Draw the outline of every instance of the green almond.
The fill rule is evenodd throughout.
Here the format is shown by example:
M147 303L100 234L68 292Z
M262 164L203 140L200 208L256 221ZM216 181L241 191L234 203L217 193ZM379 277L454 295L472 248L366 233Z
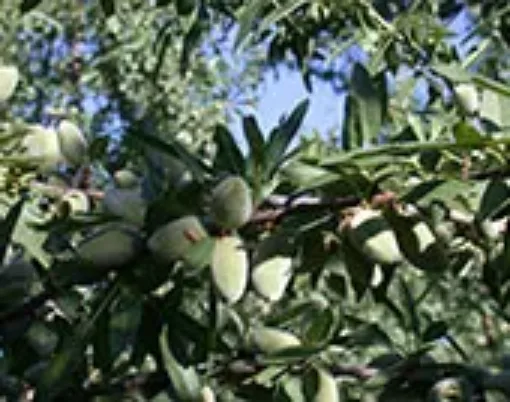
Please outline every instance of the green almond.
M355 213L350 222L348 229L348 235L351 242L355 247L369 259L375 263L386 265L391 265L399 263L403 260L395 234L379 210L361 209Z
M321 369L317 371L318 377L318 383L317 392L314 398L314 402L337 402L340 400L337 385L335 380L333 376L326 370Z
M186 216L170 222L156 230L148 240L148 247L157 257L166 262L171 262L183 257L193 244L206 237L207 233L199 220L196 216Z
M122 226L109 226L88 237L79 243L76 249L77 255L83 260L100 269L109 269L123 266L130 262L136 255L140 248L140 240L135 231Z
M88 146L87 142L80 128L74 123L68 120L62 120L57 129L61 150L67 162L74 166L80 165L85 160L87 152Z
M215 223L225 229L235 229L240 227L247 223L251 216L253 211L253 207L251 191L244 179L238 176L233 176L225 179L218 184L212 191L211 206L211 216Z
M289 348L301 346L300 340L293 334L291 332L279 329L266 327L261 327L253 330L251 337L253 343L258 349L264 353L269 354L275 353Z
M248 277L248 262L247 253L240 238L233 236L226 236L217 239L214 246L211 269L213 282L221 295L226 299L228 303L234 303L241 299L246 289Z
M147 204L141 193L141 188L126 189L110 188L105 191L103 202L106 211L112 215L121 218L127 222L140 226L144 224L147 208Z
M28 133L23 139L22 144L28 157L33 158L38 167L38 170L45 173L55 170L63 159L57 134L54 130L37 125L31 127Z
M14 66L0 66L0 102L4 102L8 100L13 94L18 84L19 80L19 73L18 69Z
M277 301L282 297L289 282L292 276L292 258L285 256L275 256L260 263L253 268L251 278L253 284L257 292L262 296L270 301Z
M201 402L216 402L216 398L214 393L212 389L208 386L206 385L202 387L201 392Z
M87 213L91 210L91 205L90 200L87 194L83 191L75 189L73 189L66 192L60 201L61 209L67 210L69 215L74 215L83 213Z
M118 188L125 189L137 187L140 183L140 178L132 171L128 169L122 169L114 172L114 179L115 183Z

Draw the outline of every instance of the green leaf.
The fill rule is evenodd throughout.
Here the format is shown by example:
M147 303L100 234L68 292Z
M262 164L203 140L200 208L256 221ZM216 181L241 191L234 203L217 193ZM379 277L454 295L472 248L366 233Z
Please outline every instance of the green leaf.
M473 192L473 188L472 184L464 181L451 179L453 180L433 180L422 183L418 185L402 196L402 200L409 203L426 207L430 205L435 201L443 203L452 208L468 209L468 205L466 199Z
M86 357L84 353L87 343L97 328L97 324L101 316L115 300L118 297L119 287L117 283L113 283L99 294L92 308L92 312L88 317L84 317L82 321L76 326L75 331L66 338L59 349L49 362L48 366L37 385L36 397L36 401L50 401L57 397L60 391L66 387L73 374Z
M479 209L477 213L477 218L481 221L488 219L494 218L494 216L499 211L500 207L504 206L510 198L510 189L505 181L499 179L495 179L489 182L483 193Z
M413 331L414 335L419 336L421 332L421 324L418 315L416 307L416 302L413 295L410 287L404 279L400 278L399 285L400 293L402 300L403 306L408 315L408 322L410 326L410 330Z
M311 345L323 345L328 343L333 334L335 329L338 324L338 316L331 309L327 308L319 312L315 311L313 315L308 318L303 335L304 342Z
M430 68L438 74L446 78L450 81L454 83L465 82L470 82L472 79L472 75L463 68L460 64L452 63L447 64L439 63L434 65Z
M24 14L30 11L34 8L38 6L41 2L41 0L24 0L21 2L20 9L21 13Z
M183 39L179 65L179 71L182 77L187 71L192 53L199 46L202 35L206 28L206 14L204 9L201 8L204 6L199 6L191 18L191 21Z
M7 214L0 224L0 264L4 261L6 251L9 244L10 244L12 235L22 212L25 200L22 198L14 204L9 210Z
M107 17L109 17L115 14L115 1L113 0L100 0L102 10L106 16Z
M174 140L168 139L165 141L153 135L148 134L138 131L130 133L134 139L138 140L144 144L177 158L181 161L185 163L192 173L195 178L200 182L204 180L204 175L210 171L210 168L200 159L191 153L180 143Z
M308 110L309 104L309 100L305 99L298 104L292 112L289 117L284 120L280 125L271 131L266 146L266 159L268 162L268 169L270 177L281 164L285 159L285 154L290 144L297 134L299 129Z
M473 82L477 85L483 89L491 90L501 95L506 97L510 97L510 86L506 85L505 84L487 77L480 74L475 74L473 77Z
M214 162L215 170L220 171L226 171L243 176L245 168L243 156L231 132L223 125L218 125L215 130L214 140L218 147Z
M284 19L288 17L295 11L307 3L311 2L311 0L287 0L285 4L279 7L275 8L272 12L265 16L257 30L259 34L263 33L265 31L270 28L273 24L277 23Z
M200 381L198 375L192 367L185 368L174 357L168 343L168 327L164 326L159 337L159 342L165 370L180 401L194 401L198 399L200 394Z
M351 282L351 284L356 294L357 299L360 300L363 296L370 286L373 273L376 265L370 261L363 255L346 239L342 243L343 249L342 249L344 256L347 269Z
M249 146L250 151L249 155L252 162L254 164L255 172L260 172L264 168L265 162L265 148L264 139L261 131L256 120L253 116L248 116L243 118L242 122L243 126L243 132L247 142Z
M332 183L340 179L339 175L321 167L311 165L298 161L293 161L283 166L282 171L283 175L294 185L300 190L308 190L314 188L320 187L326 184Z
M483 143L484 139L480 133L470 124L464 121L461 121L454 125L453 132L455 139L457 143L466 144L470 144L475 145Z
M380 96L380 91L378 91L369 73L361 63L355 63L351 79L351 92L356 100L357 108L359 115L359 127L361 131L361 144L358 140L358 146L363 146L369 143L376 142L378 134L381 128L382 120L382 106Z
M248 38L254 31L254 26L262 11L268 4L266 0L255 0L244 3L239 12L237 16L237 19L239 27L234 43L234 49L238 50L243 47Z
M437 340L442 337L446 335L448 331L448 324L444 321L433 321L424 331L421 339L425 342L431 342Z
M342 133L342 149L345 151L349 151L354 148L361 147L363 142L362 135L362 131L360 127L359 108L358 102L352 94L348 94L346 98L345 109L345 118Z

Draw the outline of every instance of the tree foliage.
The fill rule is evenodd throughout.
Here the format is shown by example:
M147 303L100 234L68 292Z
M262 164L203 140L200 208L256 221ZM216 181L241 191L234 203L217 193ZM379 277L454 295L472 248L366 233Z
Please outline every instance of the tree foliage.
M506 2L322 0L276 1L115 1L83 2L22 0L0 6L1 65L0 70L0 394L9 400L294 401L503 401L510 396L509 340L510 265L508 153L510 128L509 42L510 10ZM298 71L310 92L319 78L345 95L345 117L341 132L329 139L299 133L310 103L297 98L277 125L265 134L253 114L241 116L245 150L227 125L233 112L256 94L262 72L284 63ZM460 33L453 20L466 26L467 33Z

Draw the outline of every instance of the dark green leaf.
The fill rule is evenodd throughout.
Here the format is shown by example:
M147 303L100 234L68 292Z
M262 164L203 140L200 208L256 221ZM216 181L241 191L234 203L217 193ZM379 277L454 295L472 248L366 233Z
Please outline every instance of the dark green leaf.
M269 175L272 175L285 159L285 154L290 144L297 134L300 127L309 107L309 100L302 100L292 112L289 117L284 120L279 126L272 130L266 145L266 158L268 162Z
M100 0L101 6L106 17L108 17L112 16L115 12L115 1L113 0Z
M453 128L453 132L456 142L464 144L470 144L477 145L483 143L484 139L481 135L471 124L464 122L460 122L455 124Z
M20 10L23 14L28 12L32 10L34 8L38 6L41 2L41 0L23 0L20 6Z
M454 83L465 82L470 82L472 78L471 74L467 72L464 68L458 64L453 63L445 64L439 64L439 63L432 66L432 70L438 74L446 78L450 81Z
M202 181L205 175L210 169L204 162L191 153L181 144L174 140L163 141L158 137L137 131L132 133L133 137L141 142L162 152L170 155L179 159L186 164L186 165L190 170L198 181Z
M500 208L505 205L510 198L510 189L505 181L496 179L489 182L483 194L477 214L477 218L481 221L493 218L498 212Z
M185 368L174 357L168 343L168 327L164 326L159 338L160 347L165 369L173 387L179 399L183 401L194 401L198 399L201 387L198 375L192 367Z
M243 46L250 34L252 34L255 23L259 17L263 9L268 5L266 0L256 0L245 3L238 14L237 19L239 27L234 43L234 48L237 49L241 48Z
M448 326L446 322L442 321L434 321L426 328L422 335L422 340L425 342L432 342L446 335L448 331Z
M7 248L11 241L11 237L23 209L24 202L26 201L22 197L18 202L11 207L9 211L5 217L0 223L0 263L4 261L5 255Z
M223 125L218 125L215 130L214 140L218 147L218 149L215 158L214 165L217 171L225 171L243 176L244 172L244 158L231 132Z
M355 64L351 78L351 92L356 100L357 104L357 110L359 114L359 127L361 130L361 144L356 145L363 146L367 144L377 142L382 122L382 107L380 91L376 87L369 73L362 64Z
M253 116L248 116L243 118L243 132L249 147L250 152L249 157L252 161L255 167L255 171L259 172L263 169L265 162L265 147L263 135L260 129L256 120Z

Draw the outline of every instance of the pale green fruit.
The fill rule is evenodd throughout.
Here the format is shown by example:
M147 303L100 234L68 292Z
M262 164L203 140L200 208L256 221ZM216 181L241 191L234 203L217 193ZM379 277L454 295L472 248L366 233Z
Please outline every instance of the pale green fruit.
M73 189L66 192L60 201L61 205L61 209L65 209L70 215L85 213L89 212L91 208L90 200L87 194L83 191L75 189Z
M400 251L395 234L382 215L380 211L368 209L360 209L354 215L351 220L347 229L349 238L354 247L355 247L373 262L381 264L390 265L398 263L402 261L403 257Z
M251 191L244 179L238 176L233 176L225 179L218 184L212 191L211 208L211 216L215 222L221 227L225 229L235 229L244 225L251 217L253 210L253 205L251 195Z
M140 247L140 240L135 231L122 226L112 225L104 228L86 238L77 245L76 250L78 256L85 261L100 269L109 269L126 265L135 257Z
M62 120L57 129L61 150L67 162L73 166L77 166L84 162L86 158L88 148L88 144L82 132L78 126L69 120Z
M208 386L206 384L201 390L201 402L216 402L216 398L214 393L212 389Z
M19 72L17 67L11 66L0 66L0 102L4 102L8 100L13 94L19 81Z
M63 159L57 134L53 129L42 127L44 126L36 125L31 127L28 133L22 140L22 144L28 157L33 158L38 167L38 170L45 173L55 170Z
M317 371L318 377L318 383L317 392L314 398L314 402L340 402L339 395L337 385L333 376L328 372L321 369Z
M454 89L455 95L460 105L466 114L472 115L478 112L480 106L478 93L476 88L473 84L467 83L461 83L456 85Z
M126 189L109 188L105 191L105 195L102 201L107 212L128 222L140 226L144 224L147 207L146 201L142 196L140 188Z
M251 337L254 345L263 353L270 354L284 350L288 348L297 347L301 345L300 340L292 333L280 329L265 327L260 327L253 330Z
M233 236L226 236L217 239L214 246L211 269L213 282L221 295L226 299L228 303L236 303L243 295L247 286L248 274L248 262L247 253L240 238Z
M148 240L148 248L161 260L169 263L183 257L192 245L203 238L207 237L207 233L199 220L196 216L186 216L170 222L156 230Z
M122 169L114 172L114 180L117 187L124 189L137 187L140 183L140 179L135 173L128 169Z
M472 400L471 396L473 395L474 390L470 384L459 378L447 377L440 380L432 387L428 396L427 401L434 402L463 401L468 400Z
M292 258L285 256L275 256L260 263L253 268L251 278L256 291L262 296L270 301L277 301L282 297L289 282L292 276Z

